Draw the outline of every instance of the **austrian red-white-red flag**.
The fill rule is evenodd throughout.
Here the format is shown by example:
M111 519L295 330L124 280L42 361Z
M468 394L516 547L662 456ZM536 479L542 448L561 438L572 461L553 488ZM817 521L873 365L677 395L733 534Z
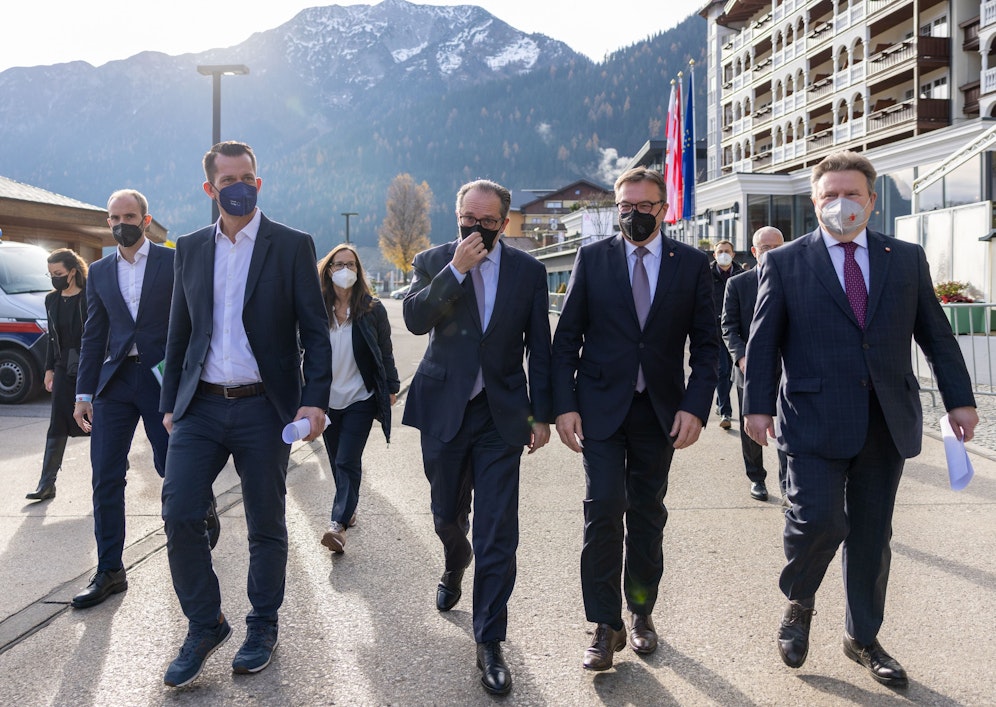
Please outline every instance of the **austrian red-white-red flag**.
M667 117L666 130L667 152L665 164L665 178L668 206L665 218L666 223L675 223L682 218L683 199L682 195L683 183L681 105L681 88L680 81L676 82L672 81Z

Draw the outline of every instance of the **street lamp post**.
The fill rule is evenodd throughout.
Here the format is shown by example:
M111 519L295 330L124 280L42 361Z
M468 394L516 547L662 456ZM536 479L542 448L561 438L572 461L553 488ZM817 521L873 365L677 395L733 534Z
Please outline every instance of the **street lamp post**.
M227 65L198 65L197 69L200 74L213 77L213 120L212 145L217 144L221 141L221 76L226 75L245 75L249 73L249 69L246 65L238 64L231 64ZM216 222L219 216L218 203L212 199L212 222Z
M351 216L357 216L359 212L342 212L342 214L346 219L346 228L345 243L348 244L350 243L349 233L350 231L349 225Z

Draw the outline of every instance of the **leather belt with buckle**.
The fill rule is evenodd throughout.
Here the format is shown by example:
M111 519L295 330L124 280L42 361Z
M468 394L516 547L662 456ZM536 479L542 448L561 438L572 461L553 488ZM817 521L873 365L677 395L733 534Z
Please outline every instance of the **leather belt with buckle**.
M202 393L221 396L227 399L235 399L262 395L265 391L264 386L261 382L257 383L234 386L226 386L200 381L197 389Z

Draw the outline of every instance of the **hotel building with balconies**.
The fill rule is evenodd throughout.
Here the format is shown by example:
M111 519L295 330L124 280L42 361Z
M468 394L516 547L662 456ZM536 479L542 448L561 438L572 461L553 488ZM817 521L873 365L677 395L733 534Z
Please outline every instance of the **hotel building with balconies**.
M791 238L816 228L809 185L810 168L832 151L850 148L869 157L879 172L877 206L869 227L925 246L936 279L968 279L992 301L994 276L988 238L993 231L992 202L996 177L996 130L996 0L732 0L710 2L699 12L707 21L707 64L696 68L696 81L707 81L706 127L704 180L697 184L695 217L691 226L673 232L687 242L730 238L738 251L748 250L754 229L773 224Z

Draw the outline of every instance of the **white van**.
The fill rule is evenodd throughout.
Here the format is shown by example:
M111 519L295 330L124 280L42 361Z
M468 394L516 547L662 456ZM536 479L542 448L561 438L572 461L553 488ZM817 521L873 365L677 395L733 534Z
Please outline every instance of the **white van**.
M53 289L48 273L48 251L38 246L0 240L0 404L14 404L32 398L41 390L48 346L47 319L44 303L45 295Z

